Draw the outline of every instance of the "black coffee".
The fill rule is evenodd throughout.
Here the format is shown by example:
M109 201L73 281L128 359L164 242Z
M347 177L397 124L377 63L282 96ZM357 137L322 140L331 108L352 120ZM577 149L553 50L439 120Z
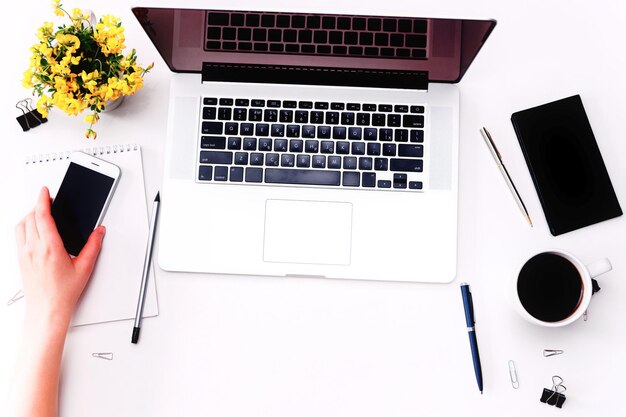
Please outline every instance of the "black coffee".
M571 262L559 255L547 253L543 253L535 256L527 261L520 272L517 283L517 292L521 303L527 312L537 319L546 322L556 322L566 319L576 311L582 299L582 279L577 269Z

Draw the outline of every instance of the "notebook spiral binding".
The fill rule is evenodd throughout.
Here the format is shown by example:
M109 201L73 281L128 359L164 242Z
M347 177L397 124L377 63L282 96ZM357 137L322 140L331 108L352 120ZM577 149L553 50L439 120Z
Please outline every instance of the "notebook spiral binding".
M75 150L95 156L135 151L139 149L139 145L135 144L123 144L119 145L114 145L79 149ZM65 152L60 152L45 154L40 154L28 156L25 161L27 165L32 164L61 160L65 160L69 159L71 154L74 151L63 151Z

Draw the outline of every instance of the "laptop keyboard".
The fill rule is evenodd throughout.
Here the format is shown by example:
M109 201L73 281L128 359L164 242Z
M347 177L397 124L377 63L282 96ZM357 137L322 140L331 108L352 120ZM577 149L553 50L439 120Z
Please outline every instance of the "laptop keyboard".
M422 190L424 186L424 133L425 107L421 105L326 102L203 97L202 117L198 161L198 181L261 184L288 184L302 186L313 186L386 189L391 190Z
M207 15L207 26L205 51L229 51L292 54L416 59L426 59L426 54L428 21L424 19L389 17L373 17L287 13L272 13L209 11Z

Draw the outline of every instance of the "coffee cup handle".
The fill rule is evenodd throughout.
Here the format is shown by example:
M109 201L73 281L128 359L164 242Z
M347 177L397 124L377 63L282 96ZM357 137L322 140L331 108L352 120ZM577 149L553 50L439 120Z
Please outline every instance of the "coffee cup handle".
M595 278L596 277L612 270L612 266L609 259L605 258L594 262L586 266L587 269L591 278Z

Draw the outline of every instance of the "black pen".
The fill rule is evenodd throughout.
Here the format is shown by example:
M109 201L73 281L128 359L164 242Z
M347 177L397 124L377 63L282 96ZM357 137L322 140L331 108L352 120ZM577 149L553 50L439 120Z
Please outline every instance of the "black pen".
M135 344L138 342L142 319L145 297L146 293L150 268L157 220L160 202L160 195L158 191L153 203L152 216L144 262L144 265L140 290L137 306L132 335L131 342Z
M475 325L473 303L472 297L468 283L461 283L461 289L464 307L467 327L475 372L478 387L482 395L483 392L483 386L481 365L475 329Z

